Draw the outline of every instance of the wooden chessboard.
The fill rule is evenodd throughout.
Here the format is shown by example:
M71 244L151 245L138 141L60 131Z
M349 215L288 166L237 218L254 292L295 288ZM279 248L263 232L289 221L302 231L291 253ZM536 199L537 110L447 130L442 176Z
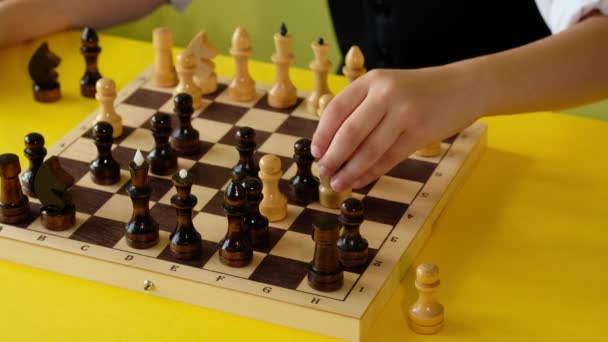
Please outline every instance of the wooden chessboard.
M77 181L70 191L77 209L77 225L67 231L55 232L44 229L39 220L39 205L36 199L31 200L33 219L21 225L0 225L0 258L129 289L321 334L351 340L362 340L430 233L433 223L453 193L464 180L486 146L486 125L477 123L442 143L441 155L433 158L411 157L366 188L354 191L353 196L362 200L365 207L365 220L361 227L362 235L369 241L370 259L366 267L345 270L343 289L330 293L319 292L309 287L306 280L307 269L313 255L314 243L311 238L312 218L316 215L336 215L337 211L324 208L317 203L304 206L289 204L287 219L270 224L270 247L254 251L253 263L243 268L230 268L220 263L217 253L218 241L226 234L227 222L221 206L224 189L231 177L231 168L239 158L234 145L234 132L239 125L256 128L258 149L255 161L268 152L280 156L284 173L280 184L283 189L297 168L292 159L294 142L302 137L311 138L319 119L305 111L305 92L299 92L298 104L293 108L280 110L269 107L265 98L269 85L258 84L258 94L254 101L241 103L230 100L226 90L226 79L220 78L221 85L216 93L204 96L205 107L194 113L193 125L201 134L203 149L198 156L179 159L179 167L187 169L194 175L193 194L199 199L194 214L194 225L202 235L204 250L202 257L191 261L178 261L168 253L168 236L175 226L176 214L169 201L175 191L169 178L150 175L149 180L154 190L150 202L152 215L160 225L160 244L148 250L131 249L124 241L125 224L131 217L132 203L124 190L129 179L127 167L137 149L148 152L155 145L149 130L151 116L157 112L173 113L171 90L151 86L149 68L118 93L117 110L123 117L124 135L115 141L112 153L122 166L120 183L110 186L100 186L93 183L88 174L88 163L97 157L90 130L95 112L48 150L50 155L59 155L61 164ZM143 284L148 280L155 286L145 289Z

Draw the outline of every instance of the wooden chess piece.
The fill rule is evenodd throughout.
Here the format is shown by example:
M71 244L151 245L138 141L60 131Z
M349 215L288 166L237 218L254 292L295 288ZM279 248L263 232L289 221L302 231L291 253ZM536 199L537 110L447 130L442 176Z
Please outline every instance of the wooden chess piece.
M215 63L211 60L218 54L218 50L210 41L206 32L205 31L201 31L192 39L185 51L194 55L195 57L196 65L193 76L193 80L197 87L201 89L202 94L210 94L215 92L218 86L217 79L217 75L215 72Z
M8 153L0 155L0 223L14 224L23 222L28 220L31 214L28 197L23 194L20 182L18 177L21 170L18 156L14 154Z
M233 56L235 63L235 73L234 77L230 83L228 89L228 93L231 98L236 101L249 101L254 99L256 95L255 82L250 76L248 68L248 60L252 54L252 49L250 43L249 33L242 27L237 27L232 36L232 45L229 52Z
M194 111L192 99L192 96L186 93L179 93L174 98L174 111L179 120L179 126L173 132L170 137L170 146L176 151L179 156L183 156L194 155L200 152L201 144L198 131L191 126L192 115Z
M84 75L80 80L81 92L82 96L90 98L95 98L96 90L96 82L102 77L98 69L98 57L101 51L99 44L99 39L97 33L93 28L85 27L83 31L81 39L82 43L80 50L85 59L86 67Z
M152 187L147 182L149 166L142 155L140 150L137 150L134 159L128 165L131 176L131 181L126 190L132 201L133 205L133 210L132 217L126 225L126 242L130 247L138 249L144 249L152 247L158 244L159 240L159 227L157 222L152 218L149 208L149 201L152 191Z
M360 49L357 45L353 45L349 50L346 55L345 60L345 65L342 70L343 73L346 77L350 84L368 71L364 65L365 60L363 54Z
M269 155L262 156L259 163L260 167L259 177L263 183L263 198L260 204L260 213L264 216L271 222L279 221L285 218L287 214L287 198L280 191L278 184L282 174L281 167L281 160L275 155Z
M435 298L434 294L440 283L438 266L431 264L422 264L416 268L416 278L415 285L419 293L418 300L408 309L408 319L409 327L415 332L421 334L432 334L436 333L442 329L444 320L444 307Z
M202 239L200 234L195 228L192 222L193 209L197 203L197 198L191 194L191 189L193 182L193 176L187 171L182 169L172 177L173 183L177 190L177 194L172 196L171 203L177 212L177 224L175 230L170 236L170 252L173 257L183 260L189 260L194 259L200 256L202 252Z
M320 118L325 110L325 109L334 97L333 94L329 93L327 93L319 98L319 102L316 115L317 114Z
M107 122L103 121L97 123L93 128L94 141L98 151L98 158L92 161L89 166L92 181L97 184L104 185L109 185L118 183L120 179L120 166L112 156L111 148L114 140L112 136L113 130L112 125Z
M247 208L245 217L243 223L243 230L249 235L253 248L266 248L269 244L269 220L261 214L259 209L260 203L263 199L263 185L261 179L249 177L242 182L242 185L245 190L247 198Z
M315 242L315 248L313 260L310 264L307 277L309 285L314 289L325 292L331 292L340 289L343 285L343 270L338 258L338 253L336 245L338 238L340 227L339 221L333 216L319 216L312 219L314 229L312 238Z
M297 141L294 145L294 154L293 158L297 166L297 173L289 181L289 189L288 198L294 203L302 205L306 205L319 199L319 179L313 175L311 170L312 164L315 158L312 156L310 148L312 140L304 138Z
M44 148L45 141L43 136L38 133L30 133L24 137L25 146L24 153L29 162L29 167L21 176L23 192L28 196L33 198L37 197L34 185L36 175L47 153L45 146Z
M321 177L319 187L319 203L324 207L332 209L336 209L339 208L343 201L349 198L352 194L352 190L348 189L338 192L334 191L330 184L330 178L325 177Z
M203 107L202 94L202 90L194 82L193 78L196 66L196 59L194 54L185 51L177 55L177 71L179 78L179 83L174 90L174 95L182 93L189 94L192 98L192 107L195 109L199 109Z
M331 94L327 80L328 73L331 67L332 63L328 60L327 56L329 52L329 45L321 37L317 41L312 43L311 46L315 55L315 59L309 63L309 67L314 73L315 84L313 90L306 99L306 109L310 114L317 115L318 111L320 98L326 94Z
M155 51L155 59L152 77L153 84L159 87L173 87L177 85L178 81L176 71L173 62L173 58L171 50L173 45L173 33L169 28L161 27L153 30L153 44Z
M238 182L241 182L248 177L258 177L259 169L257 165L255 164L253 156L256 146L255 138L256 136L255 130L249 127L239 127L235 133L236 147L239 153L239 160L232 168L232 178Z
M34 100L41 102L53 102L58 101L61 97L60 85L58 81L58 73L54 70L60 64L61 60L59 57L50 51L46 42L43 42L32 56L28 65L28 69L30 76L34 83L33 88Z
M288 32L284 23L281 24L280 32L274 33L275 53L271 56L272 61L276 66L276 81L268 93L268 103L271 107L278 108L288 108L294 106L297 101L297 92L295 87L292 83L289 76L289 69L294 57L290 50L292 39L291 33Z
M95 97L98 101L100 105L99 111L94 120L93 125L103 121L111 124L113 131L113 138L117 138L121 136L123 132L122 118L115 110L114 102L116 98L116 93L115 82L108 78L100 78L96 84L96 93Z
M167 175L175 173L177 171L178 163L178 157L176 151L169 145L169 138L172 132L171 121L171 117L169 114L161 113L157 113L152 116L151 121L152 126L151 131L155 141L155 148L148 154L147 158L150 163L150 169L153 175Z
M58 157L52 156L42 163L35 179L35 186L41 205L40 213L41 215L40 219L43 226L52 231L61 231L69 229L75 225L76 219L76 209L67 190L76 182L73 177L61 167Z
M437 156L441 154L441 142L435 142L416 151L415 154L424 157L432 157Z
M341 264L345 267L349 268L361 266L366 264L368 259L368 241L360 235L360 226L364 219L363 213L364 209L361 201L354 198L349 198L340 205L341 212L339 219L343 226L343 232L337 242L338 253Z
M232 267L243 267L251 263L253 256L253 250L249 237L243 229L243 218L246 208L246 194L244 188L237 182L232 180L229 184L224 194L224 201L223 208L228 220L228 227L226 235L219 243L219 257L221 262L226 265Z

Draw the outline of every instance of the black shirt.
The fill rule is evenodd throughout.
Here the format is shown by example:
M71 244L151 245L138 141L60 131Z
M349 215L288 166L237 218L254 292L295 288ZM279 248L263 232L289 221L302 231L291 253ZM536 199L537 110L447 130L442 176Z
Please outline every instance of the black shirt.
M513 48L550 35L550 31L542 18L534 0L334 0L329 0L329 5L340 49L343 57L352 45L359 45L364 54L366 68L418 68L445 64L460 60Z

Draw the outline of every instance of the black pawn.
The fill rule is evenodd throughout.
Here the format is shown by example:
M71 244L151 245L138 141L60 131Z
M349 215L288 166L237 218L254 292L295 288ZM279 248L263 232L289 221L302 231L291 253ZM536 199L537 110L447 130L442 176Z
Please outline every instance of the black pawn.
M259 167L254 163L253 155L256 147L255 136L256 138L255 130L249 127L239 127L235 133L236 147L239 153L239 160L237 164L233 166L232 171L233 179L239 183L249 177L253 177L258 178Z
M314 158L311 153L310 147L311 145L311 140L302 138L294 144L294 160L297 165L297 173L289 181L289 189L288 196L291 202L302 205L308 205L308 204L318 200L319 194L318 192L319 182L318 178L313 175L311 169Z
M259 205L263 198L264 197L262 192L263 186L262 181L256 178L247 178L242 183L242 185L245 190L247 198L247 208L244 220L244 230L249 236L254 248L267 248L269 244L269 220L259 212Z
M178 167L178 157L176 151L169 145L169 137L171 134L172 129L171 124L171 116L164 113L158 113L152 116L151 121L152 126L151 131L155 141L155 148L148 154L147 158L150 163L151 172L156 175L167 175L175 173Z
M86 27L83 31L81 39L82 43L80 50L85 59L86 67L85 72L80 81L81 91L82 96L94 99L96 91L96 82L102 77L98 69L98 64L97 60L101 50L99 46L99 39L96 31L90 27Z
M351 198L344 201L341 205L341 212L339 219L343 226L343 231L337 243L339 259L343 266L348 268L361 266L366 264L368 259L368 241L360 235L360 226L364 219L363 213L364 209L362 202L356 198Z
M243 267L249 264L253 258L253 251L250 239L243 230L243 218L246 208L246 196L244 188L237 182L232 180L229 184L224 194L224 201L223 208L228 220L228 227L226 235L219 243L219 257L221 262L226 265L232 267Z
M189 172L183 178L179 172L172 177L173 183L177 190L177 194L172 196L171 201L172 206L176 209L177 215L177 221L176 228L170 236L170 252L173 257L183 260L189 260L194 259L200 256L202 252L202 239L200 234L195 228L192 221L193 209L197 203L197 198L191 194L191 189L193 182L193 177Z
M29 167L21 176L23 190L25 194L31 197L37 197L35 190L34 183L36 175L47 153L45 146L44 148L45 141L43 136L38 133L30 133L24 137L25 146L24 153L26 157L30 162Z
M98 151L98 158L90 163L89 169L94 183L102 185L110 185L119 182L120 178L120 165L112 158L111 149L113 142L113 129L110 123L103 121L97 123L93 128L94 141Z
M179 93L174 98L174 110L179 120L179 127L175 129L171 135L170 140L171 147L181 156L194 155L199 153L201 145L199 138L199 132L193 128L191 123L193 111L192 99L191 95L184 93Z

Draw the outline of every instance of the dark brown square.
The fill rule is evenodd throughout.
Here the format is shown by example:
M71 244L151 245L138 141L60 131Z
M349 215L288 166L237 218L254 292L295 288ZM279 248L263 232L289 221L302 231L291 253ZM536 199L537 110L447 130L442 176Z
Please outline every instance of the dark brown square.
M177 222L176 209L171 206L160 203L156 203L150 210L150 212L155 221L159 224L159 229L165 231L170 232L174 232Z
M219 140L219 144L220 143L232 146L236 146L236 142L235 135L239 127L235 126ZM258 148L260 146L270 137L271 133L259 130L256 130L256 144Z
M419 182L424 183L430 178L436 168L437 164L425 161L413 159L406 159L406 160L398 164L391 170L387 174L388 176L415 181Z
M87 220L71 235L70 239L89 243L111 248L124 236L126 224L123 222L116 221L95 216L92 216Z
M107 192L89 188L82 187L77 185L73 185L69 190L69 192L72 197L72 199L77 211L91 215L92 215L104 205L113 195L113 194Z
M27 220L24 221L19 223L13 224L10 225L20 228L26 228L40 216L40 211L41 205L37 203L31 202L29 202L30 210L30 215Z
M263 248L254 248L255 251L261 252L266 254L270 253L270 252L286 232L284 229L280 229L271 227L269 227L269 241L268 246L267 246Z
M174 258L171 254L169 245L165 248L157 258L163 260L171 262L182 265L198 268L202 268L211 258L218 249L218 243L204 240L202 242L202 254L197 258L190 260L182 260Z
M308 208L305 208L300 214L289 228L289 230L305 234L312 235L313 229L313 219L317 217L337 217L338 215L326 212L316 210Z
M308 268L309 264L304 262L272 255L266 255L266 256L251 275L249 279L258 282L290 289L296 289L308 273Z
M456 139L459 135L459 134L460 133L456 134L443 140L443 142L450 144L452 144Z
M209 94L203 95L203 98L209 100L215 100L227 87L227 85L226 84L218 83L217 88L215 92Z
M311 139L315 131L319 121L302 118L291 116L277 129L278 134L279 133Z
M123 126L123 132L121 136L117 138L114 138L113 143L115 144L119 144L127 138L135 129L134 127L127 126ZM90 139L94 139L92 131L92 129L89 129L85 131L85 132L82 136L82 137Z
M76 183L84 176L89 172L89 163L74 160L63 157L59 157L59 161L62 168L74 178Z
M291 107L279 109L280 108L275 108L269 105L268 100L268 95L267 93L253 106L256 108L287 114L288 114L292 113L295 108L298 107L303 100L303 98L297 98L295 105L291 106Z
M216 102L213 102L203 110L199 116L201 118L222 122L230 124L235 124L250 108Z
M224 196L224 192L220 190L216 193L202 209L201 212L203 212L220 216L224 216L225 214L223 210Z
M122 170L128 170L128 165L133 159L137 151L134 149L121 146L116 146L112 151L112 156L119 164Z
M397 224L408 208L407 204L387 200L370 196L366 196L363 200L364 212L364 216L366 220L377 222L393 226Z
M154 109L158 109L173 97L170 93L159 92L147 89L140 88L137 90L126 99L122 102L124 103L132 105Z
M193 174L194 180L194 184L219 189L231 178L231 169L213 165L197 162L189 171Z
M377 182L377 179L369 184L361 188L352 190L353 192L361 194L366 194L370 192L373 187Z
M344 270L345 271L353 273L362 274L367 268L370 264L374 258L378 251L377 249L369 248L368 251L368 257L367 262L363 265L356 267L345 267Z
M148 183L151 187L153 191L152 192L150 198L151 201L158 201L168 192L173 188L173 182L170 180L156 177L152 176L148 176ZM119 191L118 193L123 194L128 196L126 190L131 184L130 179Z

